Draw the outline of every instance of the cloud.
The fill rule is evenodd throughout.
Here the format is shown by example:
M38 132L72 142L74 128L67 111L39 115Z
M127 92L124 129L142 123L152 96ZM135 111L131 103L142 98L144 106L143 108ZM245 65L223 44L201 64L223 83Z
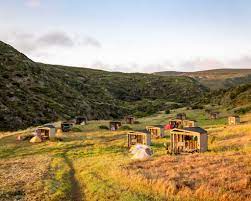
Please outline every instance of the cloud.
M226 64L216 59L200 58L197 59L193 60L184 62L179 65L182 69L183 67L185 71L187 68L189 71L194 70L202 70L211 69L224 68Z
M174 70L174 67L170 62L166 61L154 64L139 64L135 62L127 63L119 63L121 64L116 63L110 64L98 60L96 61L95 61L89 65L84 65L82 66L96 69L100 69L117 72L128 72L126 73L133 72L139 72L150 73L164 71Z
M25 0L25 5L32 8L36 8L40 6L41 4L41 0Z
M230 61L229 64L231 67L247 68L251 68L251 56L245 56L241 57L241 58Z
M6 42L9 43L19 50L23 51L24 52L29 52L35 50L37 45L34 42L34 38L35 38L34 34L30 33L24 33L16 31L10 31L7 33L0 33L0 38Z
M4 32L0 32L0 39L10 44L22 52L27 54L32 53L33 55L37 54L41 54L41 52L52 52L49 50L58 49L67 51L70 48L83 49L87 47L101 48L101 43L93 37L87 36L80 36L82 35L77 36L73 34L69 34L65 32L61 31L53 31L45 33L40 34L31 32L25 32L18 30L9 30Z
M98 47L96 48L101 48L101 43L97 40L94 38L88 36L86 37L85 37L81 43L81 45L87 46Z
M70 47L74 46L74 42L72 38L65 33L63 32L51 32L42 36L37 39L38 44L49 47L50 46L57 46Z

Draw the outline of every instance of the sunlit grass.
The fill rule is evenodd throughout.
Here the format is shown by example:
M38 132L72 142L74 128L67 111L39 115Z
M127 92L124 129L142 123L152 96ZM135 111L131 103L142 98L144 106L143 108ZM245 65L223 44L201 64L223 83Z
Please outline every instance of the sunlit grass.
M45 193L40 195L40 200L73 200L72 193L76 191L80 196L82 200L126 200L130 201L139 200L220 200L244 200L243 195L247 196L251 186L247 175L251 174L251 163L250 159L251 147L251 127L249 123L251 116L247 114L241 118L247 121L243 125L231 126L226 125L226 118L210 121L203 110L187 110L183 108L178 109L167 115L163 112L137 120L141 123L130 125L134 130L144 130L145 126L159 124L164 125L179 112L186 112L189 118L198 120L200 126L207 129L209 133L209 152L202 154L197 154L181 156L167 156L164 143L169 143L169 135L167 131L165 138L157 139L152 139L153 157L147 161L132 161L127 146L127 131L112 131L99 129L100 124L108 126L109 121L91 121L85 126L76 126L74 131L60 134L61 141L45 142L38 144L32 144L27 141L16 141L16 134L27 134L33 130L15 133L0 139L0 161L17 161L22 167L22 160L29 161L29 157L44 156L50 160L46 175L35 182L39 191L42 187ZM32 196L26 188L19 188L27 193L21 196ZM73 184L73 175L79 186L77 189ZM17 174L11 169L7 170L8 174ZM222 116L227 116L226 111L222 111Z

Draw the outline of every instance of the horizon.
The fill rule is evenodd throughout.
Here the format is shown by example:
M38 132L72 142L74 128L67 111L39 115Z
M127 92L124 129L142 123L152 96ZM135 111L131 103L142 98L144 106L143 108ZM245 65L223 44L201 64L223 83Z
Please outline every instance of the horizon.
M34 61L42 63L89 68L110 71L130 73L130 72L149 73L165 71L192 72L215 69L251 69L251 54L249 36L251 32L250 24L251 10L251 2L243 0L237 2L233 0L225 1L208 0L201 2L197 0L192 0L188 2L184 0L172 1L159 0L155 1L144 0L120 2L109 0L105 2L85 0L86 1L75 0L70 3L65 0L12 0L14 1L3 2L0 9L0 19L1 25L0 40L11 45Z

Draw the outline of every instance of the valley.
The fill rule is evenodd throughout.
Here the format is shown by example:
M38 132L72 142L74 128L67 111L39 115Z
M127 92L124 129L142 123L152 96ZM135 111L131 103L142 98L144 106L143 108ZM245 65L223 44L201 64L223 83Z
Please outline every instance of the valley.
M142 130L146 125L165 124L179 112L185 112L190 119L196 117L198 124L208 131L209 141L208 152L183 155L167 155L164 143L169 143L169 130L165 132L166 137L159 139L152 139L151 147L154 153L150 160L142 161L133 161L128 151L126 135L127 130L109 131L99 129L99 125L108 125L108 121L90 121L86 126L74 126L72 131L60 135L61 141L49 141L32 145L29 141L16 141L17 135L26 135L31 133L34 128L9 134L0 140L0 171L5 174L0 175L0 198L4 201L17 199L22 200L127 200L231 200L235 201L242 200L251 200L251 182L250 178L251 170L251 137L250 132L251 114L241 115L242 124L234 126L228 126L226 117L230 114L226 110L218 108L221 112L219 119L209 120L203 109L189 110L183 108L173 110L168 114L161 112L147 117L136 119L141 123L128 126L135 130Z

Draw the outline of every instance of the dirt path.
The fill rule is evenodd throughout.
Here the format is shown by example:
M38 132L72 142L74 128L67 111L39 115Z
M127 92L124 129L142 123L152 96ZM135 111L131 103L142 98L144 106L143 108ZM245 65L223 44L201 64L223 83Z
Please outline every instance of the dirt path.
M70 168L70 173L71 189L71 195L72 201L81 201L85 200L82 194L80 186L78 181L75 175L75 170L71 161L65 154L64 157L66 163Z

